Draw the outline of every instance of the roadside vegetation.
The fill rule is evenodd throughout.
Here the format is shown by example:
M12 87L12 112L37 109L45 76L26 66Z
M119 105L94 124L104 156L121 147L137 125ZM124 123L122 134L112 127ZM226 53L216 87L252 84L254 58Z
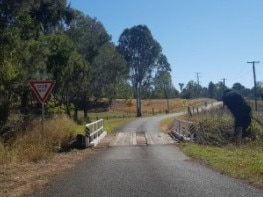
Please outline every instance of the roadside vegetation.
M243 139L240 145L236 144L233 138L234 120L227 108L220 107L211 111L203 112L198 114L194 114L191 118L188 114L178 118L181 120L193 121L198 131L205 139L202 144L194 143L180 143L179 146L183 152L190 156L220 172L221 173L229 175L236 178L243 179L253 184L262 188L263 186L263 123L262 114L263 106L263 102L259 101L259 112L253 112L253 119L250 128L252 133L251 137ZM170 118L162 121L161 125L163 129L170 130L173 124L174 118ZM249 102L252 108L253 110L253 102Z
M88 119L80 116L78 123L74 121L65 115L53 115L46 118L44 126L44 132L42 137L42 131L41 118L39 117L31 120L29 125L28 123L25 128L21 128L14 133L12 132L0 141L0 164L7 164L19 162L37 162L45 159L49 159L54 154L58 152L62 142L67 141L74 140L77 134L84 134L85 124L103 118L106 132L110 132L124 124L136 118L136 111L135 100L126 100L117 100L111 104L110 109L92 109L89 113ZM166 113L165 107L166 105L166 100L156 99L158 100L142 100L142 109L146 116L151 116ZM171 99L170 104L170 108L172 112L181 111L185 108L186 100L178 99ZM206 102L211 102L214 100L206 99L195 99L187 101L189 105L194 106L202 105Z

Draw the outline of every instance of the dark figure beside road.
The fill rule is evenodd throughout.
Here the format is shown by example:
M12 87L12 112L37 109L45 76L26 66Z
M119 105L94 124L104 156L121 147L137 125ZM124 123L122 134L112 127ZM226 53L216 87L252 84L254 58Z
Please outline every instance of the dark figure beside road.
M249 129L248 128L251 122L251 108L246 102L242 96L236 92L231 90L226 90L224 93L223 98L223 102L225 106L227 106L230 111L234 117L235 119L235 125L234 137L237 142L240 143L241 137L243 138L249 136L251 133Z

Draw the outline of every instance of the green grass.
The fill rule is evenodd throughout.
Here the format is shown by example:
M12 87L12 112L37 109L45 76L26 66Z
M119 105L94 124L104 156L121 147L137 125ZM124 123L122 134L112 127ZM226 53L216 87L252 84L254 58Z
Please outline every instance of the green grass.
M237 147L232 145L229 145L223 148L214 147L188 143L189 144L184 144L180 147L186 154L194 158L199 159L216 170L222 173L227 174L233 177L247 180L252 183L256 185L263 186L263 147L247 146L245 145L241 147Z
M255 141L252 140L248 141L244 140L240 146L234 145L230 143L230 140L226 143L220 147L216 146L208 145L204 145L189 143L180 144L180 148L185 154L202 162L219 172L230 176L235 178L242 179L246 180L255 185L263 188L263 144L262 129L259 124L255 125L255 121L252 125L252 132L257 136ZM212 111L207 114L203 115L201 114L193 116L190 121L195 122L200 132L214 136L219 136L228 132L231 135L233 131L233 118L225 113L218 111ZM170 130L169 126L174 120L170 118L162 121L160 124L166 126ZM178 117L184 120L186 117ZM223 136L227 138L228 134ZM261 120L263 118L258 118Z
M88 114L90 121L95 121L99 119L109 120L111 119L115 119L130 118L135 117L136 114L134 113L130 113L116 112L112 112L106 111L108 112L92 112L88 113ZM80 118L82 118L81 115L81 113L78 114L80 114Z
M82 125L76 124L75 129L75 135L79 134L83 134L85 131L85 125Z
M132 118L121 118L113 119L105 120L104 124L105 128L105 130L109 133L115 129L121 126L122 126L127 123L130 122L130 121L135 119L134 117Z

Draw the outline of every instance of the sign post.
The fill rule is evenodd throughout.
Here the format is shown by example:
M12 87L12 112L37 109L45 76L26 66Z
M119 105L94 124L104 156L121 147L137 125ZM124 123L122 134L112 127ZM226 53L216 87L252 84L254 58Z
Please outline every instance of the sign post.
M42 80L36 81L38 80L32 80L31 82L30 80L30 85L38 99L41 103L42 105L42 130L41 134L42 140L43 143L44 135L44 114L45 116L44 104L52 90L55 85L56 81L52 80Z

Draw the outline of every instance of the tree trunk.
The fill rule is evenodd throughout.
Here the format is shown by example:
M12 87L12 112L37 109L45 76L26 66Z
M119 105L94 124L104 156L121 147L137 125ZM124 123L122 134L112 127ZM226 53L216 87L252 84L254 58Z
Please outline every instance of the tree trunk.
M142 116L141 109L141 84L138 84L138 88L136 85L136 96L137 94L136 99L137 113L137 117L141 117Z
M21 112L24 116L25 114L25 119L28 114L29 112L28 100L29 96L29 91L28 89L24 89L21 100Z
M78 109L79 108L75 107L74 112L74 120L77 121L78 121Z
M71 116L70 107L68 103L67 102L66 108L66 112L69 118L71 118Z
M169 99L170 98L167 98L167 113L171 113L170 112Z
M88 116L88 109L87 105L86 96L84 96L83 99L83 108L84 118L86 119Z

